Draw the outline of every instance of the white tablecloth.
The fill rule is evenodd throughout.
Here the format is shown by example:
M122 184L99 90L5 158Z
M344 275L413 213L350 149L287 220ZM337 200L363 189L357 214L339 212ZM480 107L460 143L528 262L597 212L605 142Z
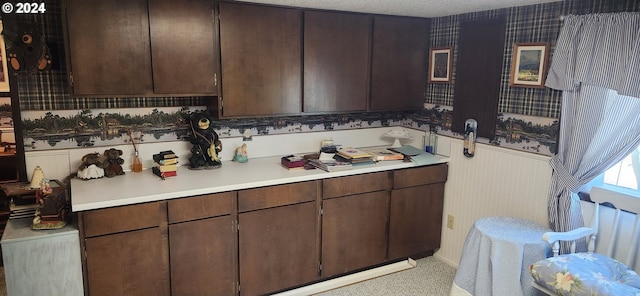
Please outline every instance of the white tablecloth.
M532 221L508 217L490 217L480 219L474 223L465 241L459 266L455 275L451 295L502 296L541 295L531 285L532 279L528 271L529 265L552 255L550 246L542 240L542 234L551 230Z

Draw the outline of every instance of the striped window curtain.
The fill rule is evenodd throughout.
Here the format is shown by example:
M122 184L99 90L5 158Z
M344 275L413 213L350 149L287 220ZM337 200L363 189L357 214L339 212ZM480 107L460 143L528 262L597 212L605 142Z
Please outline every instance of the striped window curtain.
M640 13L610 13L576 16L570 15L566 17L556 45L546 82L547 87L563 91L560 121L560 135L557 154L550 161L553 171L548 207L550 227L555 231L568 231L584 225L579 200L576 194L584 185L632 152L640 143ZM579 250L586 250L585 243L578 245ZM561 251L568 252L568 245L563 245Z

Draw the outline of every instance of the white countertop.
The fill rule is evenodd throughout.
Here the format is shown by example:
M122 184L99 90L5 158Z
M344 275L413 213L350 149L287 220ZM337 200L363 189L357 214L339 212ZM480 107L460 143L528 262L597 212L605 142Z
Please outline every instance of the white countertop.
M251 158L247 163L239 163L231 161L224 161L221 168L209 170L191 170L186 166L178 167L177 176L167 178L162 180L148 169L137 173L131 172L110 178L104 177L100 179L84 180L76 178L71 180L71 205L74 212L118 206L214 193L290 183L366 173L414 167L418 166L412 162L394 161L382 161L375 164L358 166L353 169L335 172L327 172L320 169L308 170L287 170L280 165L280 156L275 157ZM438 155L430 155L431 162L423 165L443 163L449 162L449 158Z

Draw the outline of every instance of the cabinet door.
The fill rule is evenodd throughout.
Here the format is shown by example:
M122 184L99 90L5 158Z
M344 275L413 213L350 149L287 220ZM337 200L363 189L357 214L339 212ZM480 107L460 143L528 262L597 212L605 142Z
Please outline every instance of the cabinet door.
M301 10L221 2L220 7L220 37L223 105L223 117L287 114L297 114L301 112Z
M166 295L170 294L169 288L168 257L166 250L167 245L166 234L164 238L159 227L102 236L86 239L85 241L88 281L88 287L89 295L93 296L130 295L128 296Z
M146 228L157 227L166 219L166 205L162 202L145 203L108 208L80 212L79 217L82 222L81 229L83 233L84 237L90 237L129 231ZM104 222L109 220L109 224Z
M149 28L147 4L147 0L135 0L125 1L111 0L97 1L67 0L66 12L68 39L68 47L74 95L143 95L152 91L151 59L149 43Z
M318 266L319 262L317 222L318 218L318 211L315 201L298 204L243 213L239 214L239 260L241 295L261 295L310 282L318 279Z
M257 210L306 202L314 201L319 194L321 181L316 180L314 181L309 181L257 188L242 190L238 192L238 209L239 213Z
M323 199L326 199L369 192L390 190L392 186L391 172L375 172L373 173L362 174L356 175L326 179L322 181L323 188L322 193Z
M369 53L371 20L370 16L353 14L311 11L306 11L304 19L304 112L361 111L365 111L368 97L369 62L370 58Z
M424 101L424 95L427 76L428 34L428 24L426 19L405 17L375 16L373 37L371 85L371 97L370 110L374 111L387 110L405 110L422 108Z
M327 277L344 273L381 263L386 260L387 246L387 231L389 192L385 191L376 192L329 199L323 201L322 229L322 276Z
M230 215L220 217L175 224L169 226L171 281L172 296L186 295L234 295L235 278L234 273L234 236L235 232L232 228L232 219Z
M398 170L393 171L393 188L396 189L421 185L425 185L435 183L444 183L447 181L448 171L448 163L439 164Z
M209 194L169 200L167 203L167 213L168 223L171 224L221 216L232 214L235 192L222 192L224 193Z
M444 192L444 183L434 183L436 184L425 185L393 190L391 193L391 201L389 235L389 260L411 257L409 256L422 255L435 249L440 247Z
M155 93L176 93L217 94L217 75L218 65L216 54L214 20L214 1L192 0L149 0L149 16L151 47L153 62L153 76L154 84L153 88Z

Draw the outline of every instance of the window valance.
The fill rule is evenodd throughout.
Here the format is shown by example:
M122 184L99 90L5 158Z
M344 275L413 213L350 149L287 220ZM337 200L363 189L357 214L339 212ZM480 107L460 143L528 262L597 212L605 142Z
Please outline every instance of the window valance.
M563 26L559 35L546 82L547 87L565 91L577 90L582 82L614 90L621 95L640 97L640 84L638 80L640 76L640 12L624 12L622 13L613 13L593 14L577 16L569 15L565 17Z

